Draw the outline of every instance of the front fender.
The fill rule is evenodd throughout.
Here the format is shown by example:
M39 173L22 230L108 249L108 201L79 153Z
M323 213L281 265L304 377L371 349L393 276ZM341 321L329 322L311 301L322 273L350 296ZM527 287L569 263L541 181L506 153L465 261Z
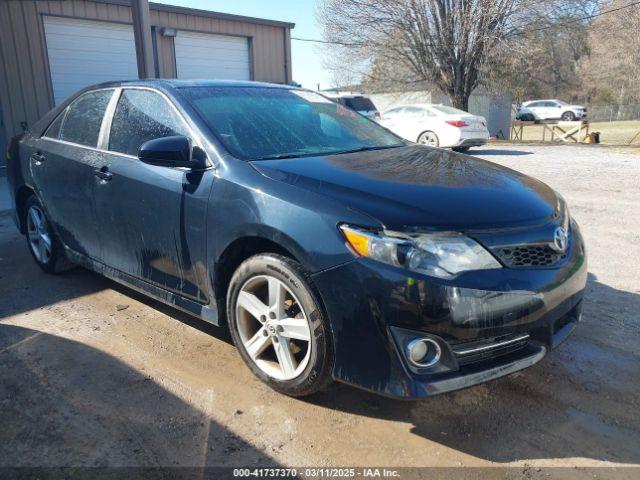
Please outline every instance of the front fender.
M232 165L221 170L214 183L207 217L209 265L215 265L220 256L229 245L240 238L249 237L265 238L278 244L287 250L311 273L321 271L352 260L353 256L345 245L345 241L337 227L341 221L374 228L379 226L378 222L363 214L350 209L333 199L267 177L258 172L246 162L236 160Z

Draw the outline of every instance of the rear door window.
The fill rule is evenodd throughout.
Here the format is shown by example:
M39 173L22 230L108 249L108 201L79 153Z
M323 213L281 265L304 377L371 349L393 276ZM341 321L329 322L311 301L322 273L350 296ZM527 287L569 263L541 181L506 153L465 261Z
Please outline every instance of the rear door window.
M424 118L425 114L425 110L421 108L417 107L406 107L403 116L407 119L414 120L418 120Z
M91 147L97 147L98 140L102 123L103 117L114 90L110 89L90 92L84 94L72 102L69 106L59 128L59 133L56 131L58 118L52 125L49 130L53 130L50 135L48 130L46 135L50 137L54 134L58 133L57 138L69 142Z
M400 108L395 108L387 111L382 115L381 119L384 120L393 120L398 119L404 107L398 107Z
M148 90L134 89L124 89L117 105L112 121L109 139L109 150L130 155L137 156L139 149L143 143L150 140L170 136L181 135L188 136L188 130L183 121L166 99L156 92Z

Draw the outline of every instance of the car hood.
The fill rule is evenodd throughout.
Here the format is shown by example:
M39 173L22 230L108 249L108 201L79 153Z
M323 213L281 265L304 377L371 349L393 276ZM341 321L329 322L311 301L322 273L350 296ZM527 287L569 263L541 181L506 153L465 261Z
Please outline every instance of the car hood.
M474 157L445 150L416 145L402 147L345 154L289 159L253 161L252 165L261 173L273 179L338 200L348 207L359 211L376 219L389 229L425 228L429 229L462 231L466 230L540 225L554 216L558 206L558 198L552 189L537 180L501 166Z

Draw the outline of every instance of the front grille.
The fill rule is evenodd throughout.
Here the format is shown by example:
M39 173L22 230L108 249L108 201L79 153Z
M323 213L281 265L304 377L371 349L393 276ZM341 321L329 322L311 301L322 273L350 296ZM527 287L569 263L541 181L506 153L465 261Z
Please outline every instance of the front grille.
M517 335L505 335L497 337L481 339L468 342L453 344L451 347L457 361L460 366L491 359L512 353L526 346L529 340L529 334L521 334Z
M527 245L523 246L516 246L500 247L493 250L500 260L508 267L515 268L538 267L546 267L554 265L566 257L566 253L560 253L555 251L548 246L544 245Z

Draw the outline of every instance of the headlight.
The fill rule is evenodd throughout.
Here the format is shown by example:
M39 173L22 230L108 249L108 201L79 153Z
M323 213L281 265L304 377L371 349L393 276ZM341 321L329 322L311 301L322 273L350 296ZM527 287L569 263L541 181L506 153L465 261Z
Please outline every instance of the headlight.
M561 223L562 227L564 228L566 232L569 232L571 221L571 216L568 205L566 201L563 196L556 192L558 199L559 204L557 208Z
M358 255L392 265L405 268L411 271L445 279L450 279L465 271L501 268L501 264L487 251L475 241L468 237L455 233L436 233L409 235L396 232L385 232L380 234L345 225L339 226L352 250Z

